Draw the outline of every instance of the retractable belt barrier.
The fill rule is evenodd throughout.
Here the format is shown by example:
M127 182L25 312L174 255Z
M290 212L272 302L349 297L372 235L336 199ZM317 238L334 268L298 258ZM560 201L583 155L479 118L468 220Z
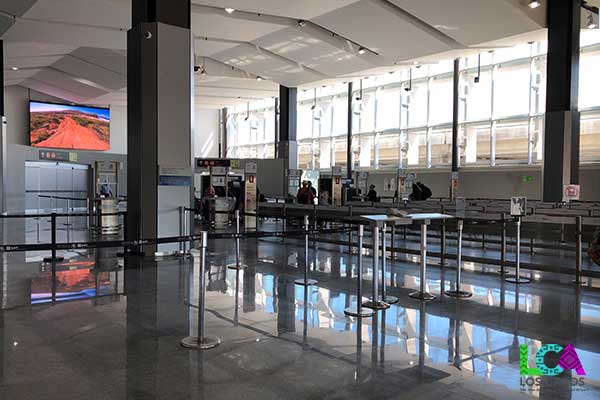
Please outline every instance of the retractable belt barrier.
M159 244L200 241L202 237L201 233L196 235L180 236L135 240L131 241L123 240L84 242L63 243L23 244L18 244L0 245L0 252L14 252L31 251L85 249L101 248L120 247L134 247ZM334 229L306 230L263 232L258 231L241 233L209 233L207 238L216 240L225 239L264 238L274 237L272 238L291 237L296 236L301 237L308 233L315 234L323 234L346 233L354 228L338 228Z

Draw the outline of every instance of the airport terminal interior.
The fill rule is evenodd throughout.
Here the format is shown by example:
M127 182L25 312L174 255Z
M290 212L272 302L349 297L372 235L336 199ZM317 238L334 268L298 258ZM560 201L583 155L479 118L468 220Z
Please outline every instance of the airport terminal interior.
M600 57L599 0L0 0L0 400L356 399L600 399Z

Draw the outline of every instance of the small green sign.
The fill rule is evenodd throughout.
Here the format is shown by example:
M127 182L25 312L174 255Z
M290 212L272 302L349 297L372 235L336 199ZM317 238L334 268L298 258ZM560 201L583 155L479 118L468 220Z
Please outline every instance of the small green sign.
M522 177L522 181L525 182L533 182L534 180L533 176L529 175L526 175Z
M78 153L72 152L70 152L69 155L69 161L72 162L78 162Z

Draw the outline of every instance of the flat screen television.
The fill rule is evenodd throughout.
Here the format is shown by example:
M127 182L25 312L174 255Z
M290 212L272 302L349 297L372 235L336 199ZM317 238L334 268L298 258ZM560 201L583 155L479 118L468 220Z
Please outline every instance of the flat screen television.
M30 101L30 145L34 147L102 151L110 150L110 109L100 108Z

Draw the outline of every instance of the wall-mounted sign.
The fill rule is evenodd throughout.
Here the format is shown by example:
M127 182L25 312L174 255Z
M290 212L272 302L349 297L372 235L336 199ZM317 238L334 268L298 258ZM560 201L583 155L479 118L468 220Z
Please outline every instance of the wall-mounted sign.
M575 185L571 184L569 185L564 185L563 188L563 201L565 202L576 201L580 199L580 185Z
M462 219L466 218L466 199L463 197L456 197L455 200L455 214L456 218L462 218Z
M59 161L63 161L67 162L71 161L71 154L75 154L75 158L77 158L77 153L72 153L64 151L46 150L39 150L39 160Z
M534 180L533 176L529 175L526 175L522 176L522 181L526 183L533 182Z
M512 216L522 216L526 215L527 198L525 197L511 197L510 210L511 217Z
M227 167L215 166L216 167L212 167L211 170L212 175L217 175L222 176L227 175Z
M342 167L340 166L332 166L331 169L332 176L341 176L342 174Z
M255 174L257 173L257 163L255 162L246 162L245 167L245 171L246 173Z
M192 186L192 177L191 168L188 166L159 166L159 177L158 182L159 186Z
M230 160L230 168L235 169L240 169L241 167L241 163L239 159L235 159L237 160Z
M227 159L205 159L197 158L196 161L196 167L200 168L213 167L230 167L231 163L231 160Z
M342 180L340 176L334 176L332 180L332 201L333 205L340 206L342 205Z

